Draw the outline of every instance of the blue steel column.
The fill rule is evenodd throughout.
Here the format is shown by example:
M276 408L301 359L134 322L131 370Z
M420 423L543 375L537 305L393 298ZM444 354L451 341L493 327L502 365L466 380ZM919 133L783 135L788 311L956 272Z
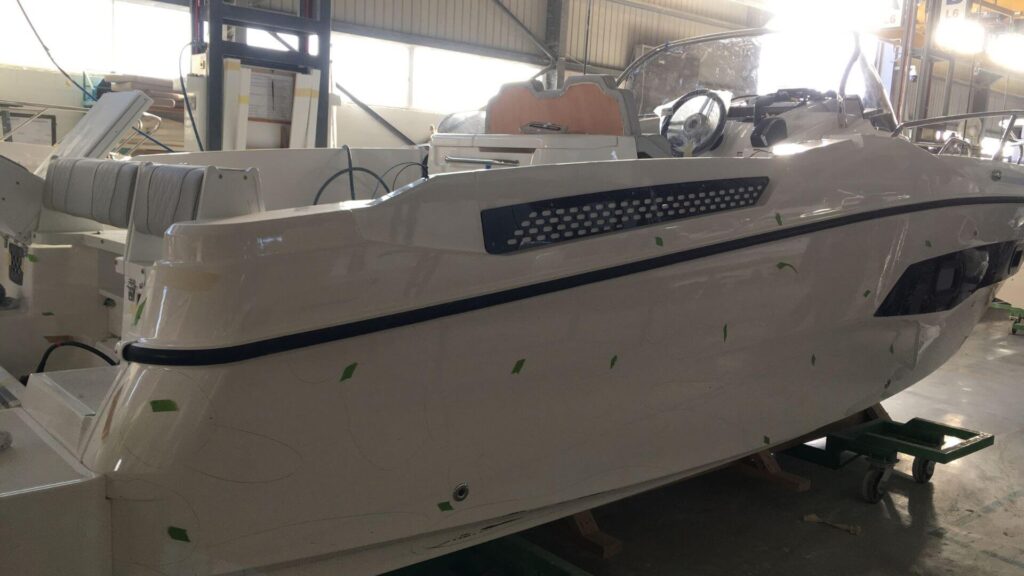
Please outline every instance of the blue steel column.
M318 0L319 7L318 30L318 55L320 75L320 79L317 112L317 123L315 139L316 146L320 148L328 147L328 129L331 87L330 80L330 46L332 22L332 0Z
M209 40L207 55L208 76L207 81L207 101L206 116L207 120L206 145L206 150L221 150L223 145L224 81L224 72L223 27L222 0L206 0L204 3Z

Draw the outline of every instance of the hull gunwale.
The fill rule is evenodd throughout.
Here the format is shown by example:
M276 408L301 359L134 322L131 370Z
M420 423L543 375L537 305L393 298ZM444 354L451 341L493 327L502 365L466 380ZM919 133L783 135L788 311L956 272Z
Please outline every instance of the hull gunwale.
M883 218L952 207L1000 204L1024 204L1024 198L1015 196L978 196L946 199L895 206L851 214L693 248L659 256L504 290L391 314L235 345L194 349L153 347L143 343L130 343L125 345L121 355L129 362L162 366L207 366L227 364L347 339L470 312L666 267L690 261L827 230Z

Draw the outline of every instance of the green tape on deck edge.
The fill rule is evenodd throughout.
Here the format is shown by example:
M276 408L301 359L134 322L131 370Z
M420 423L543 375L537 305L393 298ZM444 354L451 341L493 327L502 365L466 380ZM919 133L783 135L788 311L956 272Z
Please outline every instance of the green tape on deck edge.
M663 239L659 236L657 237L655 237L655 241L656 245L660 247L664 245L664 243Z
M783 221L780 213L776 212L775 215L775 219L778 225L781 226L783 225Z
M816 365L816 355L814 354L812 354L811 359L811 365L814 366Z
M151 408L154 413L161 412L174 412L178 410L178 407L175 401L168 399L152 400L150 403Z
M763 443L766 445L770 445L771 443L770 438L767 436L763 436Z
M728 337L728 325L727 323L723 325L723 342L727 341Z
M339 380L340 381L344 381L353 377L357 367L359 363L355 362L347 366L344 370Z
M171 539L183 542L190 542L187 530L182 528L173 526L169 526L167 530L168 535Z
M446 501L436 504L440 511L445 512L453 511L454 509L449 501Z
M143 311L147 300L143 299L139 304L134 315L133 326L136 326L140 320Z
M864 291L863 296L865 298L869 297L872 292L870 289Z
M515 375L515 374L519 374L522 370L525 364L526 359L524 358L518 360L515 364L513 368L511 373Z
M32 254L25 254L25 259L33 263L38 262L38 258L36 255Z
M613 369L615 366L618 360L618 356L617 355L613 355L610 360L610 364L609 369Z
M796 267L789 263L785 262L777 262L776 267L780 270L784 270L782 269L788 268L792 269L794 272L798 274L798 271Z

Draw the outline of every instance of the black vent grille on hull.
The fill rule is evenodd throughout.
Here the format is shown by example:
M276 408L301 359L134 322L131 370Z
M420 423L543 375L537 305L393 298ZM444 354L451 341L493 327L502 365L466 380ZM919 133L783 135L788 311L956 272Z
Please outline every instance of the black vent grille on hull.
M501 254L665 222L678 220L757 205L769 182L766 176L667 184L624 189L544 200L484 210L481 214L485 246L488 253Z

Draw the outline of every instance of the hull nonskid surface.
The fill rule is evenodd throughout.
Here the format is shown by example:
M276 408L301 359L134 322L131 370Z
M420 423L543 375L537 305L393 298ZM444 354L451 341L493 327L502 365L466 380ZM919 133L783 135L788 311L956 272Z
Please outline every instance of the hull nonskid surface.
M879 318L874 312L908 265L941 254L1020 238L1019 206L971 205L908 213L824 230L496 306L314 346L212 367L129 365L107 411L109 431L94 431L84 462L111 478L116 565L146 565L167 573L219 573L317 558L325 569L379 570L420 560L591 505L678 478L789 439L868 406L924 377L955 352L983 313L995 286L982 288L949 312ZM156 413L150 402L172 399L179 410ZM452 491L467 484L469 497L457 502ZM168 536L170 527L185 531L187 541Z

